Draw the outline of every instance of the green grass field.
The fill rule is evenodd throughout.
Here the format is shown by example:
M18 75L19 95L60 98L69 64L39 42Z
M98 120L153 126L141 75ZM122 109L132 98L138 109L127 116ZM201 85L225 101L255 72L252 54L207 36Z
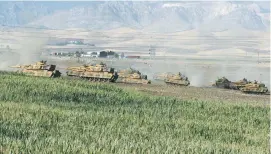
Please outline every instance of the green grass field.
M176 153L242 153L246 154L269 153L269 124L270 108L264 107L257 107L244 104L239 105L216 102L184 101L168 97L156 97L133 91L126 91L113 85L98 84L90 83L85 81L65 79L55 79L21 76L8 73L0 73L0 139L1 151L4 153L20 153L114 153L167 153L171 154Z

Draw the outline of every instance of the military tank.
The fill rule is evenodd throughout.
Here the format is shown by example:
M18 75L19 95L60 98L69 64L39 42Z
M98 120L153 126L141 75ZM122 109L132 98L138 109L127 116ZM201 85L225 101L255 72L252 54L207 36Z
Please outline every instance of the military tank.
M219 88L223 88L228 89L230 84L230 81L225 77L221 77L223 78L218 78L212 86L215 87Z
M249 93L260 94L270 94L267 87L266 88L265 84L261 83L253 82L255 83L250 83L245 85L245 86L240 88L241 91L245 93Z
M115 72L114 68L108 68L106 64L105 63L102 63L98 64L87 65L72 67L68 67L66 72L67 76L84 78L85 79L96 82L114 82L117 80L118 76L119 75Z
M165 79L164 80L166 84L172 85L185 86L189 86L190 84L190 82L187 77L183 75L179 72L178 74L174 75L167 75Z
M252 82L249 81L245 78L241 80L235 82L231 82L231 81L224 77L217 79L213 85L211 86L219 88L230 89L239 90L240 88L245 86L247 84Z
M140 84L151 84L151 80L148 80L147 75L144 75L140 72L139 71L132 68L130 68L128 69L120 70L118 73L118 78L119 82L123 83Z
M48 77L53 77L51 78L59 77L61 76L61 72L58 70L56 70L56 65L47 65L47 61L42 61L44 60L37 62L34 64L27 65L23 65L9 66L12 68L20 68L22 69L16 72L21 73L30 76Z

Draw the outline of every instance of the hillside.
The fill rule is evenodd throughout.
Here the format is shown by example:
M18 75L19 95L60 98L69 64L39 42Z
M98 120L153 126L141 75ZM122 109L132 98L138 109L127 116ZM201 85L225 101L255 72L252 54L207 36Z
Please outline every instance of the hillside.
M243 104L231 104L216 102L188 101L173 98L153 96L133 91L129 91L110 85L88 83L84 81L64 79L56 79L38 78L15 75L8 73L0 73L0 102L2 115L0 119L1 150L5 153L16 152L24 152L37 153L41 151L49 153L55 152L60 153L89 153L93 152L108 153L173 153L177 152L188 153L244 153L248 154L261 153L268 153L269 114L270 108L258 106L257 107Z
M100 2L16 2L0 2L0 24L5 25L33 26L45 28L55 28L59 29L68 28L82 28L94 30L105 30L125 27L157 32L172 32L190 30L195 29L204 32L243 29L262 31L269 31L270 23L270 13L269 2L156 2L114 1L105 2L104 0Z

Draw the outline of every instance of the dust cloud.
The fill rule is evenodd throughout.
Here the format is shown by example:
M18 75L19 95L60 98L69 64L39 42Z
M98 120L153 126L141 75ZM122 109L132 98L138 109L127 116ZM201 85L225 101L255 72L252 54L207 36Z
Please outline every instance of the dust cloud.
M37 61L41 60L40 58L42 51L42 49L46 44L49 38L44 32L37 32L33 33L29 32L24 32L17 36L15 34L14 37L16 40L16 44L9 45L11 50L5 50L5 49L0 51L0 70L10 70L12 69L8 66L14 65L18 65L31 64L36 62Z
M144 74L148 75L148 79L153 80L154 75L161 73L176 73L180 72L186 76L187 76L190 81L190 85L196 87L210 87L215 81L217 79L223 76L227 78L231 81L236 81L241 80L245 78L251 81L257 80L258 81L266 84L267 87L270 88L270 67L260 67L255 63L251 62L239 63L239 60L235 63L221 60L214 62L211 64L205 64L201 60L195 61L197 62L187 60L181 63L179 62L183 60L170 60L166 61L151 61L144 64L146 62L137 62L133 61L125 62L131 64L125 64L120 61L116 61L116 63L113 67L119 68L121 66L127 66L133 64L133 68L137 69Z
M251 61L242 61L242 59L236 60L231 61L233 62L224 61L223 59L215 61L209 64L207 64L201 59L195 61L179 59L180 60L132 60L132 59L108 61L103 59L96 61L92 61L91 59L84 62L87 63L91 63L89 62L98 63L102 61L106 63L117 70L125 69L131 67L138 70L142 73L147 75L149 80L152 80L152 84L158 83L162 83L164 82L155 81L153 77L158 74L165 73L176 73L180 72L186 76L187 76L190 81L190 86L199 87L210 87L215 81L217 79L224 76L231 81L237 81L245 78L251 81L257 80L258 81L266 84L269 90L270 88L270 67L259 67L258 64ZM78 65L75 61L67 60L62 61L58 59L52 62L60 66L65 64L70 66L74 65Z
M188 77L191 83L191 86L199 87L203 87L210 86L217 79L223 76L227 78L231 81L237 81L241 80L245 78L251 81L257 80L258 81L266 84L267 87L270 88L270 71L268 67L265 67L261 68L253 65L249 66L244 65L240 64L233 65L225 64L214 64L216 65L206 66L200 66L196 67L190 66L185 73Z

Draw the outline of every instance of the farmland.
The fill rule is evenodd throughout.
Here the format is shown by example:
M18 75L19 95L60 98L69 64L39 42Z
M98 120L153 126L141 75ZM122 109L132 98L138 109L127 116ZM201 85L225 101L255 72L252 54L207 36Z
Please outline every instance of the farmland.
M132 88L125 88L111 84L107 85L100 83L92 83L84 81L63 78L57 79L30 77L2 72L0 75L0 110L1 114L0 121L1 150L5 153L13 152L14 153L38 153L42 151L44 153L114 153L247 153L268 153L269 145L268 139L270 110L269 106L260 105L256 106L249 103L222 103L215 100L210 100L206 99L206 101L184 99L166 95L157 96L150 93L139 92Z

